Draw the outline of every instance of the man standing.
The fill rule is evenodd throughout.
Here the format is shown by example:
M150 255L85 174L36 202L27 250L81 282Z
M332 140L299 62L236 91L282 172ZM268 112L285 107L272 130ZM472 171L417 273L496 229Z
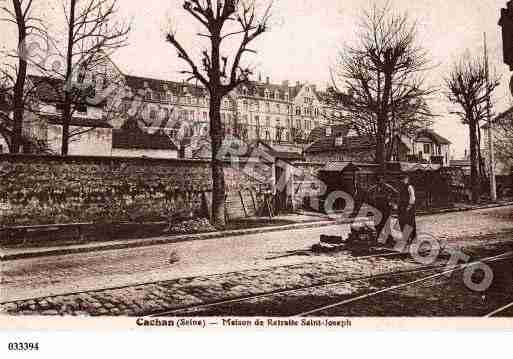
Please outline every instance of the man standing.
M368 190L369 199L374 206L381 212L381 218L379 223L375 223L376 229L377 234L379 239L381 236L381 232L385 230L385 233L390 233L389 230L384 229L385 225L387 224L392 213L392 197L396 198L399 194L397 190L387 183L384 180L383 176L379 176L378 179L377 184Z
M401 231L403 236L407 236L407 243L411 243L415 239L417 235L416 229L415 210L415 192L414 187L410 184L409 175L403 175L402 180L402 184L400 192L399 205L399 223Z

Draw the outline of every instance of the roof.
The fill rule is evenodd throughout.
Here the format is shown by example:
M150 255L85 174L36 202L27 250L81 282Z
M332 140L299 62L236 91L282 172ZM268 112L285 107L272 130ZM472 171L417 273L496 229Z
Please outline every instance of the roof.
M431 138L432 140L438 144L451 144L451 142L447 139L443 137L431 129L424 129L417 132L417 138L418 138L422 136L426 136Z
M249 97L265 97L265 90L267 89L273 96L277 91L278 95L278 98L273 97L270 99L286 101L284 100L286 99L285 95L288 91L289 95L289 99L295 98L299 92L303 85L301 84L297 84L294 86L290 86L286 83L280 84L274 84L265 82L249 81L248 83L240 85L236 90L239 95L243 95L243 89L245 88L248 90L247 95Z
M402 162L401 161L400 166L401 171L407 172L422 171L434 171L440 169L441 165L437 164L430 164L414 163Z
M333 151L363 149L373 148L376 142L369 136L347 136L349 130L347 126L341 125L331 126L331 136L321 136L307 148L305 149L305 153L312 153ZM342 145L338 146L336 144L336 138L343 137Z
M321 138L326 136L326 127L317 127L313 129L308 136L307 141L309 143L313 143L320 139Z
M109 122L104 119L93 118L77 117L72 117L69 124L72 126L86 127L103 128L112 128L112 126ZM53 124L62 125L62 117L57 115L40 115L40 117L48 122L48 123Z
M270 144L262 140L258 140L255 146L257 147L261 145L267 149L266 153L273 157L277 159L290 160L299 160L303 159L302 153L301 149L297 148L291 148L290 146L286 146L277 144Z
M502 120L509 119L511 122L513 118L513 107L512 107L507 110L496 116L494 120L493 118L493 123L501 122ZM488 124L486 124L481 127L483 128L487 128L488 126Z
M322 171L327 171L340 172L346 169L350 169L353 168L357 170L361 170L363 168L377 168L378 166L377 164L365 163L357 163L350 161L331 161L333 162L328 162L322 169Z
M112 147L122 149L162 150L178 150L177 146L174 143L166 134L160 131L151 134L144 131L140 128L136 121L133 118L126 121L120 129L114 129L112 137Z
M145 77L140 77L136 76L126 75L125 78L127 85L131 88L136 90L143 89L150 89L156 92L161 93L169 91L176 95L181 96L186 94L190 94L196 97L201 97L207 94L206 90L202 87L186 82L180 82L156 79Z
M470 160L466 160L465 159L461 160L450 160L450 166L459 167L466 167L471 165Z
M33 83L35 93L39 100L48 103L62 103L64 100L64 94L65 82L63 79L33 75L28 75L29 80ZM83 85L75 84L74 88L82 87L84 100L94 94L94 92L90 85ZM103 106L106 101L91 101L91 103L83 102L89 106Z

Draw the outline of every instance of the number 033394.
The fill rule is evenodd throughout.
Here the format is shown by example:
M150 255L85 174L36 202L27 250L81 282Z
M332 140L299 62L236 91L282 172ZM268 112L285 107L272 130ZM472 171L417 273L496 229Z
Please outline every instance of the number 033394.
M38 351L39 349L39 343L37 342L12 342L8 343L8 350L11 351Z

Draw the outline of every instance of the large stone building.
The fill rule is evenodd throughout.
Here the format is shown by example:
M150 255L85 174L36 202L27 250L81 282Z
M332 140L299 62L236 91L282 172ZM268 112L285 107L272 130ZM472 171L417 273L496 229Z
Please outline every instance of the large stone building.
M112 156L118 155L175 158L181 155L187 157L199 153L204 157L205 140L209 138L209 95L205 88L186 82L162 80L123 74L115 64L108 60L93 73L79 73L74 76L73 83L78 89L93 88L94 96L74 106L71 122L73 134L69 154ZM293 152L301 151L307 143L310 132L315 128L325 127L328 123L327 117L340 115L342 110L328 105L325 93L317 90L315 85L297 82L291 86L288 80L276 85L268 78L239 86L223 99L221 110L221 119L225 135L233 135L251 144L263 141L269 144L288 144ZM37 76L29 76L29 85L35 88L34 108L26 114L25 127L30 129L35 137L44 142L49 152L59 153L62 141L62 125L60 120L64 95L62 80ZM137 123L141 131L155 137L146 137L132 124ZM128 121L134 122L129 126L124 125Z

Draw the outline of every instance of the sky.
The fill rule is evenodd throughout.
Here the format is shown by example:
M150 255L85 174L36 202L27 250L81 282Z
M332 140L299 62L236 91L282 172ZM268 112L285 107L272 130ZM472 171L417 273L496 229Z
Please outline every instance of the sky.
M253 48L258 51L257 55L249 55L248 61L263 78L269 76L272 82L280 83L285 80L315 83L323 89L330 83L330 68L335 64L338 52L345 43L354 41L359 17L363 9L369 8L373 2L366 0L274 0L270 30L256 42ZM419 42L428 52L435 67L427 74L430 84L441 87L443 77L456 59L467 51L475 55L483 52L483 32L487 33L490 63L502 77L502 83L495 93L496 112L505 111L510 103L511 95L508 87L510 76L508 67L502 63L502 41L498 21L501 7L506 7L506 0L390 0L392 7L400 11L407 11L410 17L418 22ZM165 31L171 27L176 31L176 36L195 54L202 48L195 34L198 30L191 18L181 7L183 0L119 0L119 17L132 21L132 30L129 40L129 46L119 50L113 56L114 62L124 73L172 80L180 78L179 71L187 69L185 63L178 59L174 50L164 39ZM434 126L435 130L451 141L455 158L461 157L468 143L466 128L455 118L449 114L451 106L440 93L432 102L434 112L439 115ZM7 31L0 31L0 40L8 42ZM376 4L381 4L386 0L376 0ZM0 24L0 30L9 25Z

